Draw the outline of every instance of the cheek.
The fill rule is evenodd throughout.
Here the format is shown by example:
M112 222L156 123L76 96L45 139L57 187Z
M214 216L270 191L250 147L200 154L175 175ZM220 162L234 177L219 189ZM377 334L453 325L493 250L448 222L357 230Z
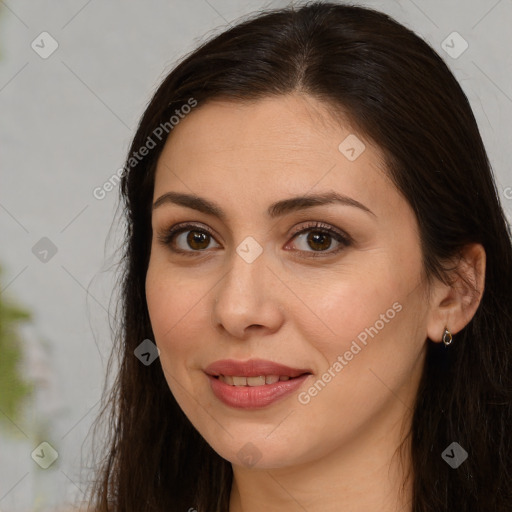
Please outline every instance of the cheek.
M316 287L304 286L302 295L313 314L303 315L302 319L310 318L316 321L311 323L304 321L303 325L305 337L311 340L316 340L317 348L332 359L350 349L352 341L358 339L364 345L364 341L371 338L371 334L388 332L400 308L396 303L401 301L405 294L406 282L389 267L375 267L371 270L367 269L363 272L358 269L318 282Z
M378 403L388 397L390 389L398 389L403 383L405 378L414 370L423 340L417 326L423 321L421 288L414 284L419 277L419 266L410 264L408 268L383 263L363 272L354 272L323 283L322 289L309 287L308 304L313 304L317 322L302 321L302 334L322 357L323 365L319 372L322 381L303 398L303 403L321 392L324 398L316 402L318 407L331 402L343 404L342 410L357 410L361 403ZM324 391L324 382L329 391ZM340 422L348 419L340 417Z
M179 279L180 272L171 272L164 266L150 263L146 279L146 297L150 319L156 343L165 358L171 350L173 355L178 357L192 348L191 344L197 339L201 339L200 332L205 327L197 317L204 308L201 303L201 298L205 297L207 290L194 285L194 281Z
M324 366L320 368L315 381L298 397L301 404L316 417L326 417L341 432L354 432L374 415L378 414L388 406L401 408L410 398L408 388L413 376L419 372L418 357L421 351L422 341L417 331L418 324L421 320L421 292L410 285L411 280L382 270L377 273L367 274L326 289L324 298L310 296L311 301L316 298L315 309L323 321L325 336L321 336L307 325L304 335L322 356ZM327 434L321 430L326 426L319 425L317 434L320 438Z
M208 341L207 324L209 317L202 299L208 292L208 288L199 281L179 278L180 272L170 272L165 266L149 265L146 281L146 297L150 319L156 344L160 351L160 363L170 390L186 415L190 418L195 417L194 407L198 404L198 400L191 400L189 396L201 396L200 390L196 388L197 358L205 349L204 343Z

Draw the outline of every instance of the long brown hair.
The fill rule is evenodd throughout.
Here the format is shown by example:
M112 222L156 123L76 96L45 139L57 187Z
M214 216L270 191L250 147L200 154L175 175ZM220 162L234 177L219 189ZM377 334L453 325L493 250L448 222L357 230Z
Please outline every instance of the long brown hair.
M154 340L145 297L145 279L151 245L151 209L156 163L167 137L170 117L193 98L200 105L215 98L245 101L299 91L308 94L345 113L363 135L376 143L386 155L389 176L414 210L420 230L424 266L427 276L449 282L449 269L445 265L466 243L477 242L485 247L487 259L484 294L477 312L448 349L430 340L411 427L414 512L483 511L512 511L512 460L510 431L512 424L511 340L512 324L512 251L510 230L501 207L488 158L469 101L445 63L425 41L383 13L362 7L317 2L260 13L210 39L182 60L162 82L145 111L131 145L120 188L126 223L119 330L112 358L118 356L119 368L114 385L105 388L102 412L96 423L106 420L109 436L102 446L105 450L91 494L90 505L93 510L128 512L196 510L200 512L227 512L233 473L230 463L213 451L182 412L169 389L158 361L146 367L134 355L135 348L146 338ZM440 456L454 440L469 452L468 460L454 470ZM143 158L137 153L150 137L154 144ZM165 122L168 130L160 138L154 135Z

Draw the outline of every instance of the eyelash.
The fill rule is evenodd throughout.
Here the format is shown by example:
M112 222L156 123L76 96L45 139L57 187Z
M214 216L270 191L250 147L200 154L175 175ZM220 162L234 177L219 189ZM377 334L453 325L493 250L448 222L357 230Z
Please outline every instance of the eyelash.
M341 244L337 249L330 251L314 251L305 258L314 257L322 257L331 256L338 253L342 250L351 245L353 241L350 236L327 225L316 221L309 223L301 229L296 231L292 235L292 239L300 235L309 231L313 231L329 235ZM191 230L206 234L213 238L213 233L206 229L194 224L186 223L188 224L179 224L169 229L165 230L157 236L158 240L164 245L170 248L172 252L194 257L201 253L207 252L205 250L194 250L186 251L172 247L172 242L176 236L184 232ZM306 251L296 250L300 253L304 252L308 253L311 251Z

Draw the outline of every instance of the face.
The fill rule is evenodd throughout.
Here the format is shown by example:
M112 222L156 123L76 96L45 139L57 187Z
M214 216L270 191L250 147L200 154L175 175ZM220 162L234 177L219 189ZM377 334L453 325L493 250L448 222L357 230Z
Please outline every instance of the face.
M412 209L387 177L381 151L343 121L333 122L325 105L310 97L294 94L247 103L211 102L196 108L174 128L159 159L155 180L152 221L153 237L146 281L146 295L153 331L167 383L184 413L215 451L234 464L265 468L285 467L310 462L353 445L374 429L385 431L404 418L405 404L412 405L422 369L428 317L417 223ZM244 363L256 359L268 362L253 370L267 378L266 382L254 375L243 388L229 384L246 384L242 377L251 366L208 368L220 359ZM206 210L203 203L179 200L167 193L198 196L217 208ZM288 201L299 196L333 198L337 194L341 201ZM275 368L272 363L282 364L304 375L291 378L292 371ZM207 374L235 375L234 380Z

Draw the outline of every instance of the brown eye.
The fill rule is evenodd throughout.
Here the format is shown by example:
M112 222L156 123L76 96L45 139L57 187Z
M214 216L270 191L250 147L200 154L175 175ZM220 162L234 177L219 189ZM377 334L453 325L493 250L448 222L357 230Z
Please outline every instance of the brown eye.
M348 236L345 236L329 228L318 227L319 223L315 223L314 225L298 232L294 237L294 239L302 239L302 249L300 246L297 252L303 252L307 255L304 257L309 257L326 256L338 253L342 249L350 245L350 240ZM333 250L329 250L333 244L333 239L339 246Z
M209 244L210 235L204 232L189 230L186 238L186 242L190 248L198 250L203 250L207 248Z
M193 225L180 225L172 228L159 235L158 238L162 244L169 247L175 252L186 254L193 254L199 252L205 251L208 247L213 239L213 235L208 231Z
M310 231L306 239L310 247L316 251L323 251L329 249L331 245L332 240L332 236L328 234L321 232Z
M336 254L353 243L351 237L345 233L329 226L318 222L312 222L294 235L292 240L298 239L302 242L303 248L299 248L294 252L303 253L305 258L309 257L328 256ZM208 252L208 248L215 239L209 230L192 224L178 225L166 230L158 235L158 239L163 245L167 246L174 252L189 256L194 256L202 252ZM333 243L337 244L337 248L330 250Z

